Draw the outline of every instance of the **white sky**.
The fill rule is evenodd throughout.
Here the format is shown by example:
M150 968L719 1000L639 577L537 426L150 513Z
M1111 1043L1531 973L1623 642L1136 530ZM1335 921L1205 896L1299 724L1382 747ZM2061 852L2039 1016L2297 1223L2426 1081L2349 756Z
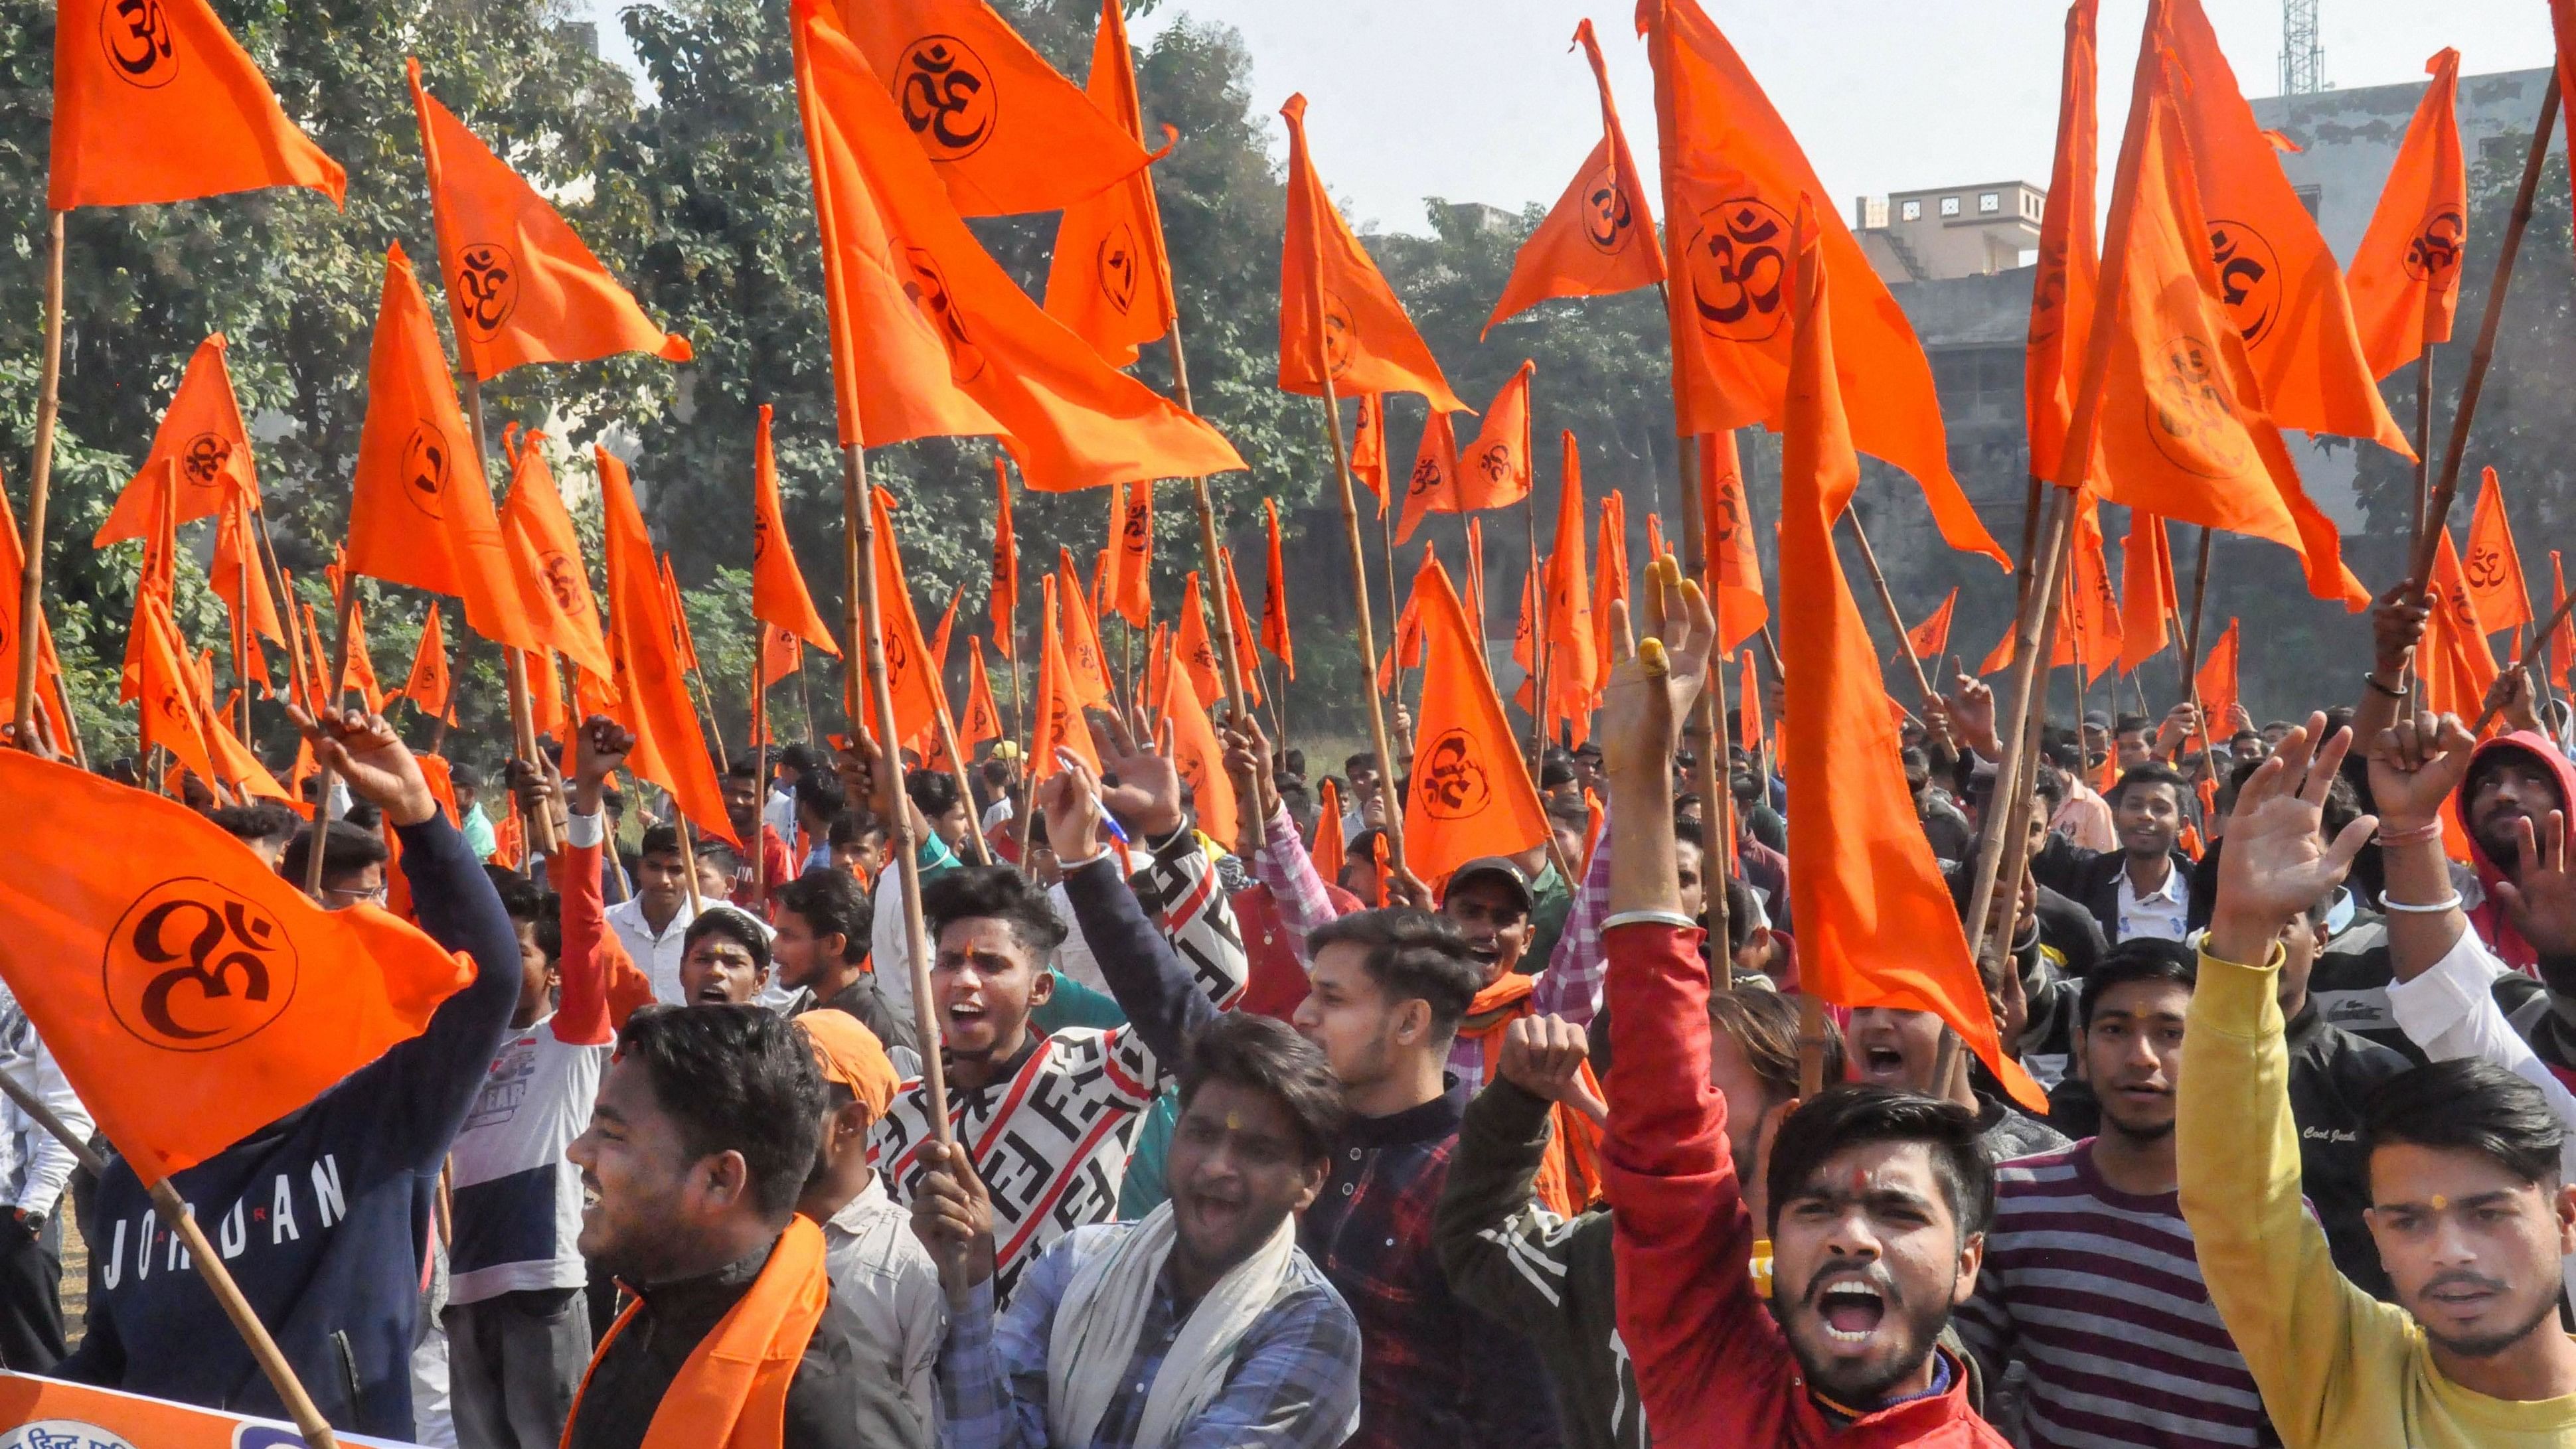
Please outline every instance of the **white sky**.
M1135 28L1138 45L1182 13L1237 28L1252 52L1254 106L1265 114L1302 89L1318 168L1357 226L1422 232L1424 196L1505 206L1553 201L1598 137L1597 102L1588 68L1569 44L1576 21L1591 15L1609 64L1614 92L1641 166L1654 166L1651 76L1631 23L1633 0L1168 0ZM1855 196L2019 178L2045 186L2054 136L2064 8L2052 0L1702 0L1800 139L1834 205L1848 217ZM2349 88L2420 80L2424 60L2446 44L2462 49L2464 76L2548 65L2552 49L2545 0L2321 0L2322 74L2329 85ZM2280 0L2203 0L2248 96L2277 92ZM2100 26L2103 166L2116 150L2145 0L2102 0ZM631 66L614 0L580 0L600 24L603 53ZM1284 132L1272 116L1273 154L1284 156Z

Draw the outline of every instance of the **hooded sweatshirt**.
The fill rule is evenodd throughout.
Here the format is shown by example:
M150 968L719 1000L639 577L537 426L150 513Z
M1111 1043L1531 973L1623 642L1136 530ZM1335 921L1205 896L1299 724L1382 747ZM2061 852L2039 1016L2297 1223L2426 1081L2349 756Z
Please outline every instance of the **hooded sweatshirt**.
M2502 962L2529 976L2538 973L2539 951L2516 930L2493 892L2496 884L2511 877L2491 856L2470 827L2469 806L2484 773L2504 759L2518 756L2546 771L2557 784L2560 809L2568 811L2567 832L2571 843L2576 843L2576 767L2543 735L2529 731L2517 731L2490 738L2477 746L2453 802L2461 832L2468 839L2473 867L2485 899L2466 912L2473 928ZM2534 828L2545 828L2545 816Z

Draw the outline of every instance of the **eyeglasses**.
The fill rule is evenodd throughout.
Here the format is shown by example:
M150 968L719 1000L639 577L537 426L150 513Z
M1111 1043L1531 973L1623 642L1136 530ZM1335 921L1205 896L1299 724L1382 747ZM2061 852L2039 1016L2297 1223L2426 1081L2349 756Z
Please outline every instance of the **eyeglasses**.
M321 893L325 910L340 910L364 902L382 907L388 899L388 886L380 885L370 889L323 887Z

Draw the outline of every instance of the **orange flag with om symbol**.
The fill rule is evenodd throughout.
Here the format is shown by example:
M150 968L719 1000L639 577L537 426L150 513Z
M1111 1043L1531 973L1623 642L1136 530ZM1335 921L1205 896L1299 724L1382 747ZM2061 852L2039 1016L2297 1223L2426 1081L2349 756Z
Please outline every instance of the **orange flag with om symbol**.
M772 406L765 403L758 408L754 464L754 556L752 610L754 618L782 629L828 654L838 657L840 651L817 611L793 554L785 524L772 441Z
M668 615L660 569L625 466L604 448L594 447L602 500L609 604L613 620L613 682L619 694L613 716L636 737L628 768L669 791L677 808L704 834L740 845L730 821L693 700L688 693L675 623Z
M1535 362L1526 360L1501 387L1486 412L1477 437L1461 457L1454 491L1455 511L1468 512L1513 505L1528 495L1532 484L1530 392Z
M2416 359L2428 345L2451 340L2466 229L2466 179L2456 111L2459 52L2446 47L2426 64L2431 79L2418 105L2370 223L2352 257L2346 280L2356 331L2373 377L2384 379Z
M1221 662L1214 648L1207 620L1199 573L1191 570L1185 578L1178 625L1174 635L1174 653L1182 665L1203 708L1213 708L1215 701L1226 696Z
M2096 301L2100 264L2095 205L2098 159L2096 20L2099 0L2074 0L2066 13L2057 143L2043 214L2027 335L2024 390L2033 472L2048 478L2057 472L2083 366Z
M1631 155L1612 97L1591 20L1579 21L1573 41L1585 51L1599 92L1604 134L1538 228L1519 247L1512 272L1483 332L1532 306L1551 298L1608 295L1652 285L1664 279L1663 261L1643 179Z
M1135 362L1140 344L1164 337L1177 315L1151 170L1142 166L1120 180L1065 207L1057 229L1044 296L1045 310L1085 339L1112 366L1123 367ZM1141 145L1143 126L1127 32L1119 0L1103 0L1085 94L1104 116Z
M1280 389L1294 393L1320 396L1327 374L1339 395L1412 391L1426 398L1435 412L1465 411L1425 342L1375 264L1332 203L1311 161L1305 129L1306 99L1294 94L1281 108L1289 136L1287 210L1281 269L1279 329Z
M1700 435L1697 441L1699 473L1711 597L1717 615L1720 647L1731 652L1770 621L1760 561L1732 429Z
M2480 622L2486 632L2525 626L2534 621L2529 590L2494 467L2483 469L2481 485L2468 533L2462 574L2476 606Z
M145 462L125 486L92 541L96 548L148 535L160 491L176 481L175 524L221 512L228 491L238 489L255 501L259 496L251 445L225 361L227 341L219 332L199 343L160 423Z
M609 682L613 668L603 625L583 559L579 538L543 455L542 434L530 432L512 453L512 482L498 518L534 629L543 645L566 656L597 682Z
M1425 669L1403 828L1405 865L1434 885L1470 858L1524 851L1548 839L1549 825L1478 644L1471 637L1463 609L1438 559L1427 550L1410 594L1423 637Z

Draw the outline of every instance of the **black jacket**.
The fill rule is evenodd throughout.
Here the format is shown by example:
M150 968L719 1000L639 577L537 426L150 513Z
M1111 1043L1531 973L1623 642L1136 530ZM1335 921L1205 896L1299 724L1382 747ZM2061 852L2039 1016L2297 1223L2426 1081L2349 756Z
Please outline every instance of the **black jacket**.
M639 1303L593 1360L563 1441L565 1449L639 1449L665 1394L690 1355L751 1286L775 1249L775 1243L710 1274L633 1291ZM910 1411L897 1384L880 1371L870 1371L855 1346L863 1335L854 1310L835 1293L817 1324L786 1395L779 1449L871 1449L863 1424L908 1423Z
M2324 1229L2335 1264L2346 1278L2384 1300L2392 1291L2362 1215L2370 1203L2366 1153L2362 1143L2362 1104L2372 1089L2412 1065L2399 1054L2328 1024L2312 996L2287 1024L2285 1036L2289 1057L2288 1085L2293 1117L2299 1131L2303 1190Z
M2031 869L2038 882L2077 902L2093 916L2107 942L2114 944L2119 940L2118 919L2119 886L2126 859L2124 851L2101 852L2082 848L2054 832L2033 861ZM2193 862L2178 850L2170 853L2175 869L2187 883L2192 879Z

